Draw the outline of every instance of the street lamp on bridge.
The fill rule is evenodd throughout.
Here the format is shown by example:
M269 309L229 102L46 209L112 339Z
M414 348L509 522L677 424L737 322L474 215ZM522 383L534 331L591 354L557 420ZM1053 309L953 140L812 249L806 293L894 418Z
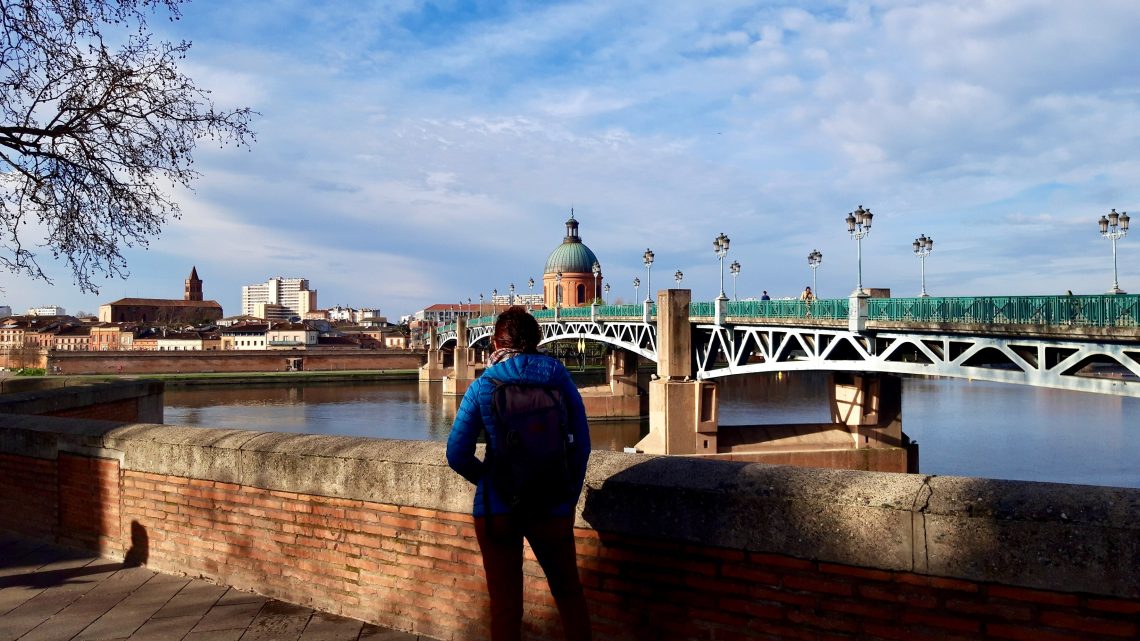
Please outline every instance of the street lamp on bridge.
M861 265L861 239L870 233L873 215L869 209L864 209L861 204L855 211L848 214L846 221L849 234L857 243L857 253L858 277L855 295L863 295L863 291Z
M591 268L594 279L593 294L591 302L591 305L595 305L599 296L598 283L598 279L601 269L599 262L595 260Z
M930 297L926 291L925 286L925 258L932 252L933 246L933 239L927 237L923 234L912 242L912 248L915 255L920 258L921 272L921 286L920 297Z
M491 295L492 299L493 315L497 315L497 288L493 288Z
M683 280L684 274L679 268L674 275L674 280L678 287L680 286Z
M561 283L563 275L561 271L558 271L555 276L556 286L556 309L560 309L562 301L562 290Z
M643 254L643 262L647 270L647 279L646 283L647 289L647 297L644 302L651 302L651 269L654 259L654 253L648 248Z
M818 268L822 262L822 254L818 249L814 249L808 254L807 258L809 266L812 271L812 290L817 299L819 296L819 291L817 285L817 272Z
M1116 240L1127 235L1130 218L1126 212L1117 213L1113 208L1107 216L1102 216L1099 220L1099 230L1102 237L1110 239L1112 243L1113 265L1113 286L1108 293L1115 294L1124 294L1125 292L1118 287Z
M530 296L528 297L527 306L527 311L529 311L530 300L528 299L532 298L533 293L533 289L535 284L533 277L528 279L528 287L530 292Z
M714 252L718 258L720 270L720 294L717 300L728 300L724 288L724 268L723 261L729 250L730 239L722 232L714 239L713 244Z
M741 266L739 262L734 260L729 266L730 272L733 278L733 284L734 294L733 299L738 301L737 290L737 277L741 270Z
M484 295L481 291L479 294L480 305L479 303L479 315L482 316L483 314L483 307Z
M515 285L512 281L508 286L509 292L509 306L514 305L515 301Z
M611 289L611 286L609 282L604 285L605 299L603 300L603 304L606 304L606 300L608 300Z
M638 277L634 277L633 281L633 285L635 289L635 295L634 299L635 301L639 300L639 292L640 280Z

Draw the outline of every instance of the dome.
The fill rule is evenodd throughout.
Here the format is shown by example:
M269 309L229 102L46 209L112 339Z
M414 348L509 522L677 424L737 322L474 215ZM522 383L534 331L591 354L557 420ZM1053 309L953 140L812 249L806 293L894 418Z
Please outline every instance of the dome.
M567 233L562 242L550 255L546 264L544 274L567 273L590 273L595 262L598 262L596 256L581 240L578 234L578 223L574 218L572 209L570 217L566 222Z
M544 273L551 274L560 272L567 273L590 273L594 263L597 259L594 253L583 243L579 242L573 243L564 242L552 252L547 261Z

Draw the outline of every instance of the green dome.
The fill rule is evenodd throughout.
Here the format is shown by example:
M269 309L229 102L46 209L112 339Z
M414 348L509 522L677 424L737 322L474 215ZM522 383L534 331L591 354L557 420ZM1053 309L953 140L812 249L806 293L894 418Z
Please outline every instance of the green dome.
M597 259L594 253L583 242L565 242L557 247L548 258L544 273L553 274L560 272L567 273L590 273L593 265Z
M566 222L566 234L561 245L555 248L549 257L544 272L545 274L568 273L590 273L594 264L597 260L596 256L581 240L578 234L578 223L574 218L572 209L570 217Z

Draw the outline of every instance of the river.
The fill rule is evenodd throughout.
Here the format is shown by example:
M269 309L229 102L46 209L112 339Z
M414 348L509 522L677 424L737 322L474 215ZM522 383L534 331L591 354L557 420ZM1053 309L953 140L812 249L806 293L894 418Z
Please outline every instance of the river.
M920 444L920 466L922 473L1085 484L1140 488L1140 399L952 379L904 379L903 431ZM457 399L442 396L440 385L409 382L348 385L167 387L165 421L169 424L423 440L446 440ZM793 375L733 377L722 382L720 416L722 430L733 425L828 421L826 377L822 374L802 373ZM646 428L645 421L592 422L591 433L595 449L618 449L635 444Z

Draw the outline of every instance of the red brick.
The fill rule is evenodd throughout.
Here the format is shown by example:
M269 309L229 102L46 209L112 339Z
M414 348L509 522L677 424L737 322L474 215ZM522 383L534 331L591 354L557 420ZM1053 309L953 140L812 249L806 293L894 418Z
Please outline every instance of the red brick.
M819 563L819 570L824 573L835 574L877 581L888 581L892 579L892 573L887 571L844 565L825 563Z
M912 623L962 632L977 633L981 628L980 622L958 617L947 616L935 614L926 611L905 609L902 613L901 620L906 623Z
M875 619L894 619L897 615L894 608L878 603L870 603L859 601L850 601L834 599L821 601L819 610L837 612Z
M1033 610L1030 606L1001 602L997 603L969 601L957 599L946 599L944 606L946 610L996 619L1000 621L1019 622L1027 622L1031 620L1033 615Z
M993 623L986 625L987 636L1002 639L1011 639L1017 641L1088 641L1088 637L1084 635L1074 635L1066 633L1048 630L1038 627L1023 626Z
M992 585L987 587L987 594L991 597L1065 606L1078 606L1079 598L1075 595L1016 587L996 585Z
M1082 616L1061 612L1046 611L1041 613L1040 618L1041 623L1054 627L1098 634L1122 637L1135 637L1137 633L1137 626L1136 622L1116 621L1099 618Z
M937 599L933 596L880 587L873 585L861 585L858 589L860 595L871 599L901 603L926 608L934 608L937 604Z
M775 586L779 585L780 577L776 573L768 571L755 569L750 566L743 566L731 564L727 564L721 567L721 575L727 578L738 579L755 584L763 584Z
M802 591L850 596L853 592L851 583L830 580L823 578L817 578L802 576L785 576L782 583L784 587Z
M764 566L771 566L803 570L815 570L815 562L786 556L756 553L748 553L748 559L750 562Z
M1093 598L1089 598L1087 604L1090 609L1123 614L1140 614L1140 601L1130 601L1114 599Z

